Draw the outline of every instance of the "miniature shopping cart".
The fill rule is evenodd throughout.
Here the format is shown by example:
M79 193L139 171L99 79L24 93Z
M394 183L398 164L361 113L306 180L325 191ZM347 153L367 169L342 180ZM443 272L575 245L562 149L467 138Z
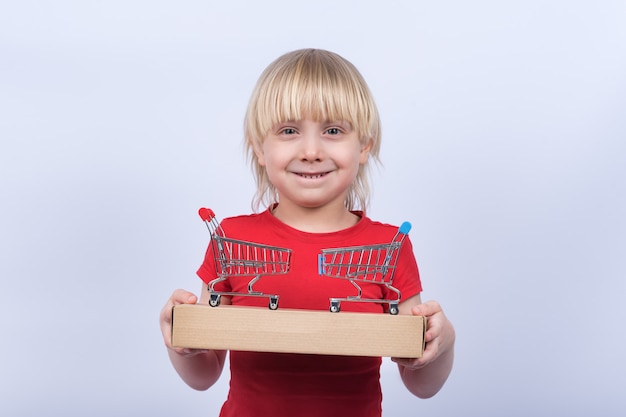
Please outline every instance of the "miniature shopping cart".
M277 247L228 238L217 220L213 211L207 208L201 208L198 213L207 226L211 235L211 244L215 262L217 277L208 283L208 290L210 294L209 305L214 307L218 306L222 295L235 296L244 296L265 297L269 298L269 308L275 311L278 307L278 294L267 294L254 290L253 286L262 276L271 275L286 274L289 270L291 253L290 249ZM247 287L247 292L225 292L215 291L215 284L235 276L250 277Z
M339 312L341 301L370 302L389 304L389 313L393 315L398 314L401 295L400 291L392 286L395 269L401 246L404 239L412 227L409 222L404 222L399 228L391 243L328 249L323 249L318 256L318 265L319 275L349 280L358 291L357 295L344 298L330 298L330 312ZM362 290L358 283L373 283L383 285L397 295L397 299L372 299L362 298Z

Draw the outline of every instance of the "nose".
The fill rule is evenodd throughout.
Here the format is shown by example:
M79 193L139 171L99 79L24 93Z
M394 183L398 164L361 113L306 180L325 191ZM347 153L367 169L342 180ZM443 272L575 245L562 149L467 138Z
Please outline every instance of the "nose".
M304 161L318 161L322 159L323 155L323 144L322 137L317 133L310 132L304 135L301 139L301 151L302 155L301 159Z

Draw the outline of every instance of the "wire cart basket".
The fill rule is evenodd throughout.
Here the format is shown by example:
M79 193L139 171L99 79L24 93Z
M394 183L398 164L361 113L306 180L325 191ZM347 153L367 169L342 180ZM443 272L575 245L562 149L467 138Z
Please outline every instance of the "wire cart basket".
M290 267L291 249L277 247L256 243L233 239L226 237L224 231L217 220L213 211L207 208L201 208L198 213L207 226L211 235L211 241L215 262L217 277L208 283L208 290L210 294L209 305L213 307L219 306L222 295L235 296L244 296L265 297L269 298L269 308L275 311L278 307L278 294L267 294L254 290L253 286L263 275L273 275L286 274ZM222 292L214 290L216 284L234 276L250 277L247 287L247 292Z
M401 297L401 292L392 285L396 265L402 243L411 228L410 222L404 222L398 229L396 234L390 243L329 249L323 249L318 256L318 275L349 280L357 290L357 295L344 298L330 298L330 312L339 312L341 301L362 302L375 302L389 305L389 313L393 315L398 314ZM374 299L362 298L362 290L358 282L379 284L385 286L397 295L397 299Z

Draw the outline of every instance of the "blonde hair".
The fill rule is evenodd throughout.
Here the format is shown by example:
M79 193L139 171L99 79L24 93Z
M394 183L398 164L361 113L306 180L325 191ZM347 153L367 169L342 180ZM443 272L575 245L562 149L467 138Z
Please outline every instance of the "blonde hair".
M336 53L317 49L301 49L284 54L271 63L261 75L254 89L249 102L244 123L246 152L256 176L257 190L252 203L253 208L256 212L262 204L268 207L278 200L277 191L269 180L264 167L260 165L254 149L260 147L271 128L277 124L291 120L301 120L308 117L315 121L338 120L349 122L357 133L363 146L371 141L370 154L375 161L379 161L381 131L379 114L371 93L364 79L354 65ZM355 180L348 191L344 204L350 210L360 209L365 211L369 202L369 167L367 163L360 166Z

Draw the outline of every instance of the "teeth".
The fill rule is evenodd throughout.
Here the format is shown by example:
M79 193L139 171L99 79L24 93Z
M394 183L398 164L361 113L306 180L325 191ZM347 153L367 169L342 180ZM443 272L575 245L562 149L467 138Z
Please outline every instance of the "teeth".
M298 174L301 176L308 179L314 179L321 178L324 174L309 175L303 174Z

